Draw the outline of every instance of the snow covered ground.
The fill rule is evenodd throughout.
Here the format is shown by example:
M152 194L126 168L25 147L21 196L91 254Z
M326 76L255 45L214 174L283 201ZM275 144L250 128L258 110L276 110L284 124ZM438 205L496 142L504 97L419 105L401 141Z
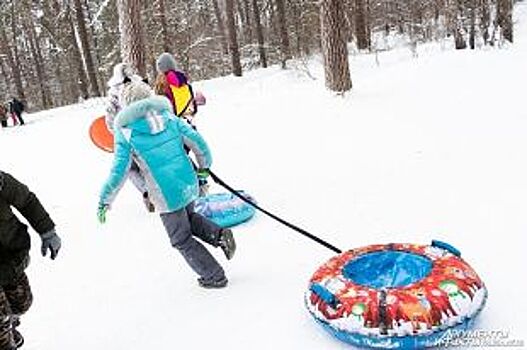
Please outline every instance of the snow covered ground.
M215 158L214 171L234 187L247 190L264 206L344 249L375 243L402 242L428 243L432 239L446 240L461 250L465 259L476 269L489 288L489 300L477 326L482 329L510 331L510 337L527 341L525 260L527 223L527 115L525 85L527 72L527 4L519 3L517 10L516 42L512 47L462 51L442 50L440 44L421 46L415 58L409 49L351 57L354 91L342 99L325 91L321 63L313 61L308 65L315 81L299 70L284 71L276 67L247 73L243 78L230 77L195 83L209 99L198 115L198 127L210 144ZM99 189L110 169L111 157L92 146L87 134L90 121L104 109L97 100L27 116L28 126L0 131L0 167L28 184L49 210L63 239L63 249L55 262L39 257L39 239L33 232L32 264L28 271L36 299L21 328L27 339L26 349L50 350L137 349L349 349L325 333L311 318L303 306L303 294L312 273L334 253L261 215L235 231L239 248L234 261L227 263L219 250L214 252L226 269L231 283L225 290L210 291L199 288L193 274L170 244L157 215L147 214L135 189L128 183L116 201L105 226L97 223L96 210Z

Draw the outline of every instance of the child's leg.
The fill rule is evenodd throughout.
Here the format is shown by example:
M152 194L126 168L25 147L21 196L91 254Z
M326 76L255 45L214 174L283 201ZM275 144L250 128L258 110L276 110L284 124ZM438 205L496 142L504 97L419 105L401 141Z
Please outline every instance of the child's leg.
M24 125L25 123L22 117L22 113L17 113L16 115L18 119L18 122L21 124L19 125Z
M149 212L154 212L155 208L153 204L150 200L148 192L146 186L146 182L144 177L136 161L132 160L131 166L128 174L129 178L134 185L142 195L143 201L146 207Z
M213 222L200 214L195 212L193 204L190 204L186 209L190 222L192 233L194 236L199 238L203 241L215 247L218 247L222 228L217 225Z
M12 314L12 315L19 316L27 312L31 305L33 300L33 298L30 286L29 281L26 274L22 272L22 275L12 284L8 286L4 286L3 289L9 304Z
M13 284L3 287L4 292L10 308L11 313L10 317L11 333L12 340L15 346L14 349L20 347L24 342L22 335L16 329L20 324L19 317L23 314L30 308L33 299L28 279L26 274L24 272Z
M207 218L198 213L194 212L193 207L193 203L186 208L190 220L192 233L195 236L199 238L203 241L215 247L219 247L222 249L228 260L233 258L236 248L236 244L231 230L222 228Z
M11 326L11 322L10 318L11 312L7 298L4 292L2 287L0 285L0 350L11 350L15 349L13 339L13 335Z
M143 194L146 192L146 185L145 180L141 172L139 167L135 161L132 161L131 166L129 172L129 177L131 181L138 190Z
M190 221L185 208L175 212L165 213L160 215L166 230L170 238L172 246L176 248L183 256L191 268L204 280L217 280L225 278L224 271L217 261L203 245L193 238Z
M9 113L9 115L13 121L13 126L16 126L18 123L16 117L14 113Z

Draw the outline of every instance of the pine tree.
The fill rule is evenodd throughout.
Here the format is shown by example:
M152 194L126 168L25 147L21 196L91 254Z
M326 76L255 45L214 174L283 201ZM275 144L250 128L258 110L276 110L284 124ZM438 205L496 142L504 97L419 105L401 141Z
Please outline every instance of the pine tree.
M99 96L101 95L98 84L96 72L96 68L93 61L92 55L92 51L89 38L88 37L88 32L86 28L86 24L85 20L84 11L82 4L80 0L74 0L73 2L75 7L77 27L78 32L83 54L83 56L89 80L92 93L93 96Z
M258 44L258 48L260 59L260 63L263 68L267 68L267 58L265 50L265 44L262 26L260 16L260 10L258 4L258 0L253 0L252 9L253 7L253 15L255 26L255 30L257 38Z
M345 92L352 88L348 59L348 52L345 37L345 20L343 16L344 11L341 0L322 0L320 9L321 25L322 49L324 58L324 62L326 85L330 90L338 92Z
M119 16L119 27L121 35L121 54L123 61L129 63L137 72L140 76L146 76L146 59L144 39L144 35L142 31L141 4L141 0L117 0L117 4Z
M286 14L286 10L284 0L275 0L276 5L276 9L278 17L278 22L280 42L281 50L281 59L282 67L285 68L287 60L291 59L289 36L287 27Z
M229 50L231 56L232 68L232 73L236 76L242 76L242 70L240 58L240 54L238 44L237 34L234 15L234 7L233 0L225 0L225 15L227 27L228 36Z

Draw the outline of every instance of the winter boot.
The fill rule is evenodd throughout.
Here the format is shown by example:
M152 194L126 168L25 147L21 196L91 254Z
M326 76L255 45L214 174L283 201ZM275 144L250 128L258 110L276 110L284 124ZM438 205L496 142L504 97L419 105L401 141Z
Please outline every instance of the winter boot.
M13 344L15 347L15 349L21 348L24 343L24 339L21 333L16 329L20 324L20 320L18 315L12 315L11 318L11 323L13 340Z
M227 259L230 260L234 256L236 249L236 242L235 242L233 234L231 230L227 228L225 228L221 230L219 237L219 245L223 251Z
M13 336L13 342L15 346L16 349L21 348L24 343L24 339L22 335L18 330L14 329L12 330Z
M226 287L228 283L228 279L224 276L220 277L222 278L216 279L206 280L203 278L198 278L198 282L201 287L208 289L218 289Z

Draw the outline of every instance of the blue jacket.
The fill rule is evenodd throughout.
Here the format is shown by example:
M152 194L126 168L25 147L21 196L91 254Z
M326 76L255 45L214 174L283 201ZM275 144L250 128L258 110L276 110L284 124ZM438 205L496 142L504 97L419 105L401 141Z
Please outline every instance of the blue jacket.
M157 96L135 102L126 107L116 116L114 124L115 135L114 160L110 175L103 187L100 196L100 204L110 205L125 181L133 159L137 163L144 177L149 196L157 211L163 213L176 211L185 207L196 199L198 195L198 184L197 177L190 160L184 149L184 144L193 151L200 168L209 168L212 162L209 149L203 138L189 125L172 114L172 107L169 100L164 97Z

